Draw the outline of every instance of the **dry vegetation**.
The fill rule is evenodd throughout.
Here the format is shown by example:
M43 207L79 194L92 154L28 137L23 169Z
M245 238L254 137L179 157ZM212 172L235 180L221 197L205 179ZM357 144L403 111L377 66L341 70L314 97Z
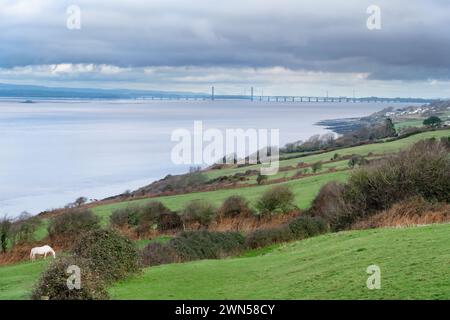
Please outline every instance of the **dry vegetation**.
M365 220L356 223L351 227L354 229L361 229L387 227L406 227L450 222L450 205L447 203L432 203L427 201L421 197L413 197L415 198L405 200L395 204L389 209L376 214Z

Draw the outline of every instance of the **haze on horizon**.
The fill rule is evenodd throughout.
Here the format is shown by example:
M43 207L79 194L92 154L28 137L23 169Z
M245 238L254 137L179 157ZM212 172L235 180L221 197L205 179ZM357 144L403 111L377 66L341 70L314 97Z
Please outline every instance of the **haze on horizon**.
M286 0L234 0L222 1L200 0L195 1L167 0L90 1L84 0L1 0L0 5L0 82L15 84L35 84L51 86L142 89L205 92L211 85L215 85L219 94L243 94L253 85L257 94L288 95L324 95L327 90L330 95L352 95L354 89L357 96L411 96L429 98L450 97L450 35L448 31L450 2L441 0L414 2L403 0L393 1L347 0L344 4L329 0L308 1ZM377 4L381 10L381 30L369 30L366 25L368 6ZM77 5L81 10L81 29L67 29L67 7Z

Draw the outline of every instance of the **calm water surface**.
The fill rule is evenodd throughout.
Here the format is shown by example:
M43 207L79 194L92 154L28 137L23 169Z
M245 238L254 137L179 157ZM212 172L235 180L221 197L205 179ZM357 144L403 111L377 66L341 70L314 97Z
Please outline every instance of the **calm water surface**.
M181 173L186 171L187 167L174 165L170 159L170 152L175 143L170 141L172 130L180 128L193 129L193 120L202 120L205 128L231 128L280 129L281 144L307 138L313 134L327 132L324 128L313 125L320 120L368 115L389 105L378 103L357 104L349 103L270 103L233 101L41 101L31 104L2 100L0 104L0 214L17 215L25 210L31 213L62 206L80 196L99 199L143 186L170 173Z

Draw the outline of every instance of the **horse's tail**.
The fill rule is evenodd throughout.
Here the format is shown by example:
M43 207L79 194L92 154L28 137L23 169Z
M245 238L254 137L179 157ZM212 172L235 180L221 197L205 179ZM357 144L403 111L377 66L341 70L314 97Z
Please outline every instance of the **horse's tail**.
M33 248L30 252L30 260L34 259L33 258Z

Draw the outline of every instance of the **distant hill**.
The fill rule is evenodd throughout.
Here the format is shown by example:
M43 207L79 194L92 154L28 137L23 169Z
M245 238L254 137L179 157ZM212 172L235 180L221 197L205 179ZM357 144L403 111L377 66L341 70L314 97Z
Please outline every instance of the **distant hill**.
M44 86L26 85L2 84L0 82L0 97L17 98L31 99L33 98L86 99L128 99L149 98L153 97L158 98L175 98L179 97L202 98L209 95L202 93L167 91L137 90L121 89L103 89L81 88L49 87Z
M186 92L178 91L137 90L129 89L109 89L87 88L48 87L46 86L28 85L6 84L0 83L0 98L23 98L28 100L33 99L128 99L143 99L147 98L166 99L211 99L211 93ZM356 99L360 102L368 102L370 101L404 103L430 103L436 101L436 99L410 98L405 98L361 97ZM249 95L234 95L230 94L226 95L215 94L214 98L218 100L250 100L253 98ZM283 102L292 101L292 96L268 96L260 97L261 101L266 101L266 97L272 102L276 101Z

